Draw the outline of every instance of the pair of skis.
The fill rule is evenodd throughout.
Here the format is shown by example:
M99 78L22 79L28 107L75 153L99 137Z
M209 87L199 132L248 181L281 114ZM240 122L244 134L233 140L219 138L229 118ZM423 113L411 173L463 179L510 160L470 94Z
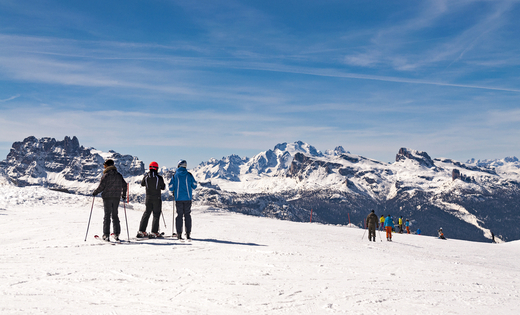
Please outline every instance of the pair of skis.
M105 240L101 237L98 235L94 235L94 238L102 242L113 245L120 244L122 243L122 241L118 239L116 239L114 234L112 233L109 238ZM112 241L111 239L112 237Z

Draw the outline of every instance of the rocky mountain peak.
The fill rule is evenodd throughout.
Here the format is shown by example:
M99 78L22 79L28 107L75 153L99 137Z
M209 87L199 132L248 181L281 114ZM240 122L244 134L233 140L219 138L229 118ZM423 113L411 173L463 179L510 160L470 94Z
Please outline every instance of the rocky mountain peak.
M7 177L19 186L34 185L42 185L62 190L67 190L71 187L63 187L72 182L80 182L93 183L98 181L103 171L103 164L106 158L113 159L118 170L124 176L135 176L144 174L144 164L136 157L128 155L122 155L114 151L103 153L92 148L85 148L81 146L77 137L66 137L61 141L48 137L38 139L31 135L20 142L14 142L10 151L5 160L1 161L0 165L4 170Z
M338 146L333 150L326 150L325 153L326 155L335 156L339 156L343 154L347 154L351 152L346 151L342 146Z
M408 159L414 160L418 162L421 165L429 168L434 167L434 163L430 156L425 152L423 151L419 151L406 148L401 148L397 154L396 157L396 162L404 161Z
M285 142L280 144L277 144L274 148L273 152L274 151L278 150L284 152L288 152L292 155L297 154L295 153L301 152L299 153L309 154L313 156L323 156L323 153L315 148L315 147L306 143L302 141L297 141L289 144Z

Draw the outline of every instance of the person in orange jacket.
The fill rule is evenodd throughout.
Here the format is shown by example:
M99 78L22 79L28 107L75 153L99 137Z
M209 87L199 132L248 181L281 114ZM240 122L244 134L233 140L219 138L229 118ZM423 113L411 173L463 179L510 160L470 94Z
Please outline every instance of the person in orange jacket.
M392 231L394 227L394 223L390 215L388 215L384 223L386 230L387 241L391 241L392 239Z

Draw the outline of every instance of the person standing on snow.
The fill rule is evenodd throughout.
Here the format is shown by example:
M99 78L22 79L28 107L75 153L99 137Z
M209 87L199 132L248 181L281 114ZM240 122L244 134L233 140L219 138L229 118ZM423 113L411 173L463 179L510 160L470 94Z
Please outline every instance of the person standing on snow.
M392 230L394 227L394 223L390 215L388 215L384 222L385 230L386 228L386 233L387 241L391 241L392 239Z
M110 223L112 218L114 236L116 240L119 240L119 235L121 231L120 222L118 215L118 210L120 199L125 200L127 191L127 184L122 175L118 172L113 160L109 159L104 162L104 171L99 186L93 191L93 197L102 192L102 196L104 205L103 238L103 240L109 241L110 231Z
M407 233L408 234L410 234L410 228L409 230L410 223L408 219L406 219L405 225Z
M369 241L376 241L376 232L375 232L377 227L378 219L377 215L375 215L374 210L371 210L371 212L367 217L366 221L367 223L367 227L369 231L368 235Z
M191 212L192 198L192 190L197 188L197 183L192 174L187 171L187 162L184 160L180 160L178 164L178 168L169 184L169 189L174 195L177 211L176 222L177 238L182 241L183 221L183 217L185 225L186 238L191 239L190 235L192 226Z
M446 239L443 233L442 226L438 231L438 235L439 239Z
M158 163L152 161L149 166L149 172L145 174L141 182L141 186L146 186L146 197L145 201L146 209L140 222L139 231L137 234L137 238L142 238L147 236L150 238L158 238L162 237L158 232L161 212L162 208L161 190L165 190L165 184L162 176L158 175ZM152 229L149 235L145 232L148 224L149 218L153 212Z
M399 233L402 234L403 230L403 219L401 215L398 221L399 229Z
M381 215L380 220L380 230L383 230L384 228L385 219L383 215Z

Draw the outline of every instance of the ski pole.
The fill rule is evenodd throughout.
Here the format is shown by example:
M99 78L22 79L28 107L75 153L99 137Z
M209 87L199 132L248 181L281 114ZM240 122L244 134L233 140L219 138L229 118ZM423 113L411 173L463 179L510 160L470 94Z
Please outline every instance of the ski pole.
M85 240L83 241L86 241L89 229L90 221L91 221L91 217L93 209L94 202L95 198L95 196L93 196L92 206L91 209L88 222L86 233Z
M124 209L125 217L127 232L127 236L128 242L130 242L129 231L128 227L128 223L126 211L126 203L127 199L129 202L129 184L127 184L127 197L123 199Z
M175 236L175 230L174 232L175 224L175 197L173 194L173 200L172 205L173 203L172 207L173 209L172 216L172 237Z
M129 231L128 227L128 223L126 211L126 200L123 201L124 207L125 218L127 231L128 242L130 242Z
M363 234L362 239L363 239L367 229L365 229Z
M163 212L161 210L161 215L163 219L163 222L165 226L165 229L167 229L167 228L164 216Z

